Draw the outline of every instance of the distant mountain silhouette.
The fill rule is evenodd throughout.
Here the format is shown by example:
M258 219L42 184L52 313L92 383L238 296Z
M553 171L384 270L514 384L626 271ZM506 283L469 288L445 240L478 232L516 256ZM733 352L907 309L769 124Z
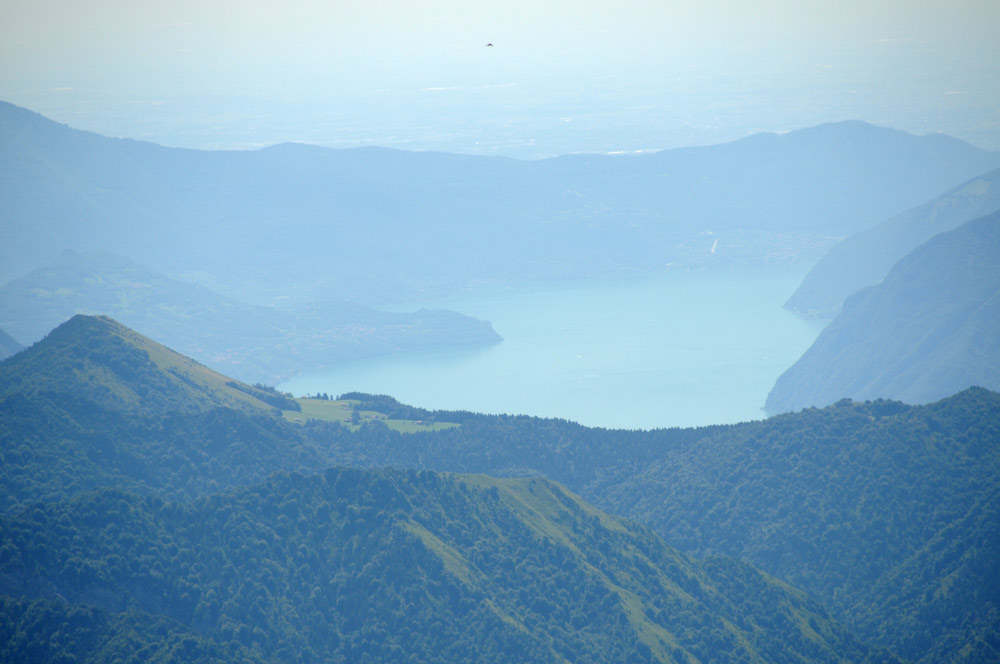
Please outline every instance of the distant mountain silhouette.
M825 406L847 396L856 399L892 398L911 403L927 403L973 385L1000 390L1000 211L933 237L899 261L880 284L864 289L848 298L838 316L827 326L803 356L778 379L764 407L771 414L813 406Z
M839 311L845 298L862 288L879 283L896 262L912 250L938 233L950 230L966 222L1000 209L1000 170L994 170L964 183L940 197L888 219L874 228L852 235L836 245L812 268L785 306L791 310L807 316L832 317Z
M25 347L17 341L9 334L3 330L0 330L0 360L5 358L18 352Z
M53 262L0 287L0 325L26 340L34 341L76 313L106 314L207 364L250 382L274 383L307 369L408 350L492 344L501 339L488 323L449 311L383 312L356 303L328 302L282 308L248 305L220 295L204 287L177 281L108 252L78 253L67 249Z
M631 156L578 155L535 161L365 148L342 151L287 143L256 151L205 151L174 149L74 130L9 104L0 104L0 207L6 235L0 246L0 280L9 280L52 261L63 249L112 251L166 274L193 279L225 294L256 303L270 303L278 296L375 302L448 292L471 283L588 276L663 268L668 263L695 265L814 259L837 238L855 233L987 170L1000 167L1000 156L941 135L918 137L857 122L836 123L780 135L764 134L727 144Z

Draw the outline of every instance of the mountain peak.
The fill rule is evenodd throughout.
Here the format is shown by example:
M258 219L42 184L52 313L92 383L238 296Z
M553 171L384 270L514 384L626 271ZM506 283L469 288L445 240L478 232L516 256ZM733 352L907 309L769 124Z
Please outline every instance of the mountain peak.
M221 406L253 411L270 410L270 406L257 396L268 396L259 390L229 378L140 334L109 317L78 314L56 328L43 339L0 365L0 394L14 394L55 396L72 394L113 410L129 409L144 412L168 410L198 412Z

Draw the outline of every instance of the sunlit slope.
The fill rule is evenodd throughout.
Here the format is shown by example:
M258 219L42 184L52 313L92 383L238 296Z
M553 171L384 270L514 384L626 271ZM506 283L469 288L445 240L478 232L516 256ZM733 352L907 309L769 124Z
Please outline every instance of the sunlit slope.
M77 316L19 355L0 365L0 480L8 491L0 494L0 512L15 510L24 502L61 500L98 487L114 487L144 494L153 493L172 498L189 499L232 486L259 481L276 471L307 471L322 468L328 455L324 442L309 439L316 420L332 420L349 428L355 418L350 404L318 400L294 400L272 390L249 386L221 375L106 317ZM424 433L457 425L447 421L415 421L403 413L389 413L367 407L356 414L357 423L381 421L397 430Z
M279 417L280 408L298 407L295 402L273 392L260 390L227 378L107 318L76 315L44 339L0 364L0 479L5 490L0 493L0 511L16 510L24 502L61 500L98 487L113 487L186 499L230 486L262 479L276 470L305 470L316 467L324 457Z
M854 640L805 595L736 562L695 563L671 549L647 531L600 513L557 485L538 479L508 480L407 471L331 469L319 476L283 475L258 485L180 506L108 490L26 513L0 523L7 554L0 565L5 592L28 588L32 597L95 605L121 623L164 617L235 654L246 647L266 660L469 662L788 662L897 661Z
M55 329L42 340L0 365L0 395L17 393L27 397L65 395L75 399L85 399L106 408L137 413L170 411L199 412L222 406L251 411L270 410L273 406L256 397L269 398L266 393L231 379L136 332L105 316L77 315Z
M939 234L900 260L881 284L860 291L848 299L838 317L829 324L799 360L779 377L764 406L771 414L811 406L824 406L846 397L858 399L892 398L911 403L931 402L974 385L1000 390L1000 212L966 223L954 231Z
M897 261L938 233L955 229L962 224L1000 209L1000 170L994 170L966 182L942 196L893 217L870 229L848 237L833 247L808 273L799 287L786 303L786 307L802 315L831 318L839 312L845 299L857 291L882 281Z

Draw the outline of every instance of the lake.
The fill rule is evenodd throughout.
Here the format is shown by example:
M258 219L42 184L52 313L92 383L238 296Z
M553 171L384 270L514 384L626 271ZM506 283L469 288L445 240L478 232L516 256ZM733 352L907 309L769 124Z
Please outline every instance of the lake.
M484 288L418 306L452 309L490 322L505 341L487 348L393 356L300 375L277 387L298 396L323 392L333 395L356 391L391 395L404 403L427 408L559 417L594 426L632 429L729 423L764 418L761 408L776 378L806 350L823 327L818 321L803 321L781 307L798 285L808 268L784 266L695 271L671 271L641 278L592 280Z

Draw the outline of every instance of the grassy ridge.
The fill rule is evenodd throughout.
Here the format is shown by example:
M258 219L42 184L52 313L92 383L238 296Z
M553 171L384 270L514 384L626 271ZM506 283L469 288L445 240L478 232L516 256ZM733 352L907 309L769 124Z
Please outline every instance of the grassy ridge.
M925 407L889 401L850 402L738 425L647 431L611 431L584 427L570 422L525 417L448 415L462 421L462 427L403 442L388 433L365 428L350 436L328 437L330 453L337 459L374 466L393 464L449 471L548 477L563 483L599 507L650 526L669 543L697 556L720 554L740 558L822 599L840 618L865 636L913 661L987 662L1000 640L995 619L1000 603L990 552L996 529L992 524L1000 478L1000 394L975 387Z
M222 406L251 412L270 411L272 406L253 396L254 388L227 377L134 331L107 317L77 315L51 332L45 339L4 362L0 394L18 393L27 396L61 393L83 387L87 397L95 402L118 411L144 413L171 410L199 412Z
M196 632L203 643L189 641L188 647L238 658L245 650L266 661L493 662L640 662L742 661L757 664L784 662L898 661L857 641L833 622L813 600L741 564L704 566L669 548L647 530L604 515L554 483L539 479L499 479L396 470L367 471L335 468L313 477L285 473L258 484L181 505L106 489L54 505L33 507L0 523L0 590L10 595L28 589L45 599L95 606L125 630L155 619L173 626L172 633ZM26 627L15 625L15 641Z

